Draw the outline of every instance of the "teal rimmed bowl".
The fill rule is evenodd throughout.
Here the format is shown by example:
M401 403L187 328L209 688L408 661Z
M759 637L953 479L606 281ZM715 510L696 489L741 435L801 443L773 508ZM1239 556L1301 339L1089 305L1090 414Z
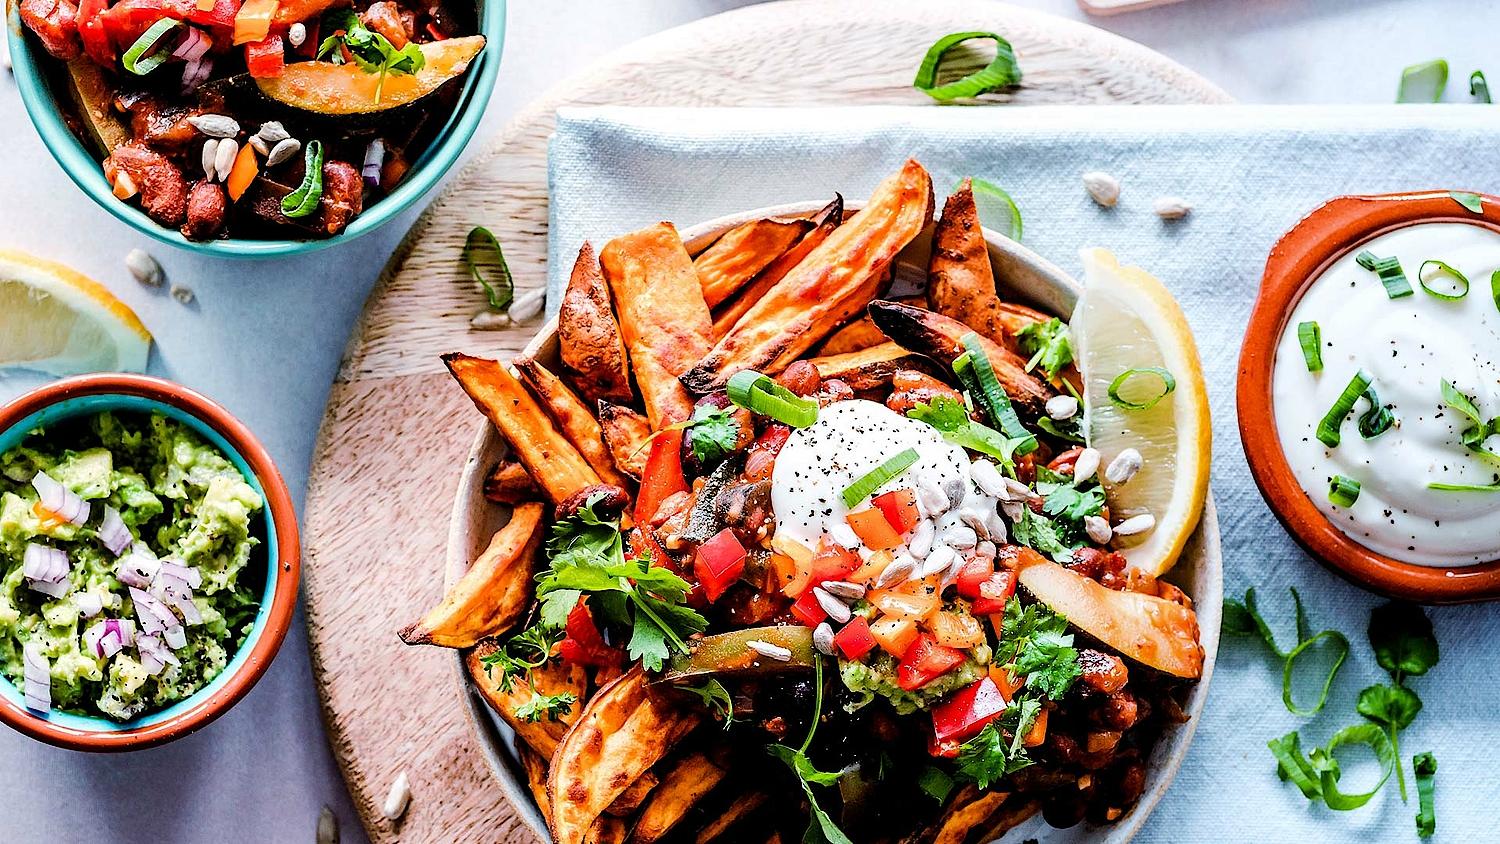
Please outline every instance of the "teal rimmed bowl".
M248 692L268 667L284 639L295 608L300 570L300 546L295 512L286 486L266 451L246 427L219 405L186 387L154 377L122 374L99 374L60 380L26 394L0 409L0 454L19 443L29 432L66 420L112 410L141 414L160 413L190 427L223 452L267 503L251 527L263 543L242 575L260 579L260 606L247 637L218 676L191 696L171 706L125 722L55 711L43 715L26 709L20 688L0 677L0 720L29 736L54 745L78 750L113 751L137 749L164 743L195 731L218 717Z
M356 217L339 236L317 239L222 239L194 242L150 219L139 207L115 198L98 159L68 127L42 62L56 62L25 29L19 19L19 0L7 0L7 33L15 78L26 110L49 152L77 186L104 209L133 228L157 240L199 254L238 258L263 258L306 254L357 238L376 229L413 205L436 185L458 159L483 116L497 76L506 27L506 0L479 0L478 30L486 39L485 47L466 72L458 102L444 125L395 190Z

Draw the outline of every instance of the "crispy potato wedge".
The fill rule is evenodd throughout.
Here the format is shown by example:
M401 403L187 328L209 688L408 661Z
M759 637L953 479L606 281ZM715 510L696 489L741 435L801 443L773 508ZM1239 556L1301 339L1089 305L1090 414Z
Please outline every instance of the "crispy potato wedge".
M652 793L642 809L629 839L637 844L651 844L666 836L697 802L723 780L728 772L700 752L694 752L675 763Z
M627 404L633 397L628 363L619 325L611 305L609 292L591 243L585 242L580 250L562 299L558 319L558 332L561 356L566 370L572 374L579 392L591 403L604 399Z
M971 331L969 326L957 320L925 309L887 301L874 301L869 306L870 313L876 324L893 340L909 350L927 356L946 368L964 351L961 339ZM1025 362L1013 352L981 335L981 341L1000 385L1022 413L1034 416L1042 412L1044 403L1054 392L1049 386L1025 370Z
M1014 350L1015 338L999 318L1000 302L996 289L994 273L975 204L970 179L965 179L947 200L935 229L929 265L928 303L932 310L964 323L994 342Z
M622 333L648 418L654 431L690 417L694 403L677 378L707 353L711 345L711 315L703 297L694 267L674 226L664 222L613 239L601 252L601 265L617 305Z
M650 770L638 777L604 812L617 817L629 817L642 805L661 779Z
M559 503L579 489L602 482L600 476L556 426L519 380L496 361L472 357L459 353L443 355L444 362L474 403L509 441L513 453L541 485L553 503Z
M578 717L583 707L580 703L554 721L544 718L537 721L526 721L514 715L516 708L530 700L533 690L541 694L552 695L570 692L581 702L587 690L587 675L583 668L553 660L534 670L529 683L523 678L513 682L510 691L502 691L483 665L482 660L497 649L498 642L488 639L464 654L464 664L471 681L493 711L515 730L523 745L541 755L544 779L548 761L568 728Z
M811 218L812 228L793 246L760 272L758 276L734 298L722 307L713 319L713 337L716 341L729 331L740 318L773 287L778 283L814 249L827 239L828 235L844 221L842 195L835 194L835 199Z
M711 844L724 838L726 832L763 805L769 797L765 792L756 791L737 799L721 814L700 829L694 839L697 844Z
M1040 811L1040 803L1034 800L1024 800L1018 795L1013 799L1008 801L980 827L981 833L975 840L986 842L997 841L1010 830L1019 825Z
M524 381L541 400L568 439L604 482L619 486L626 485L626 478L616 467L603 439L601 425L576 394L553 373L533 358L523 355L512 361Z
M818 371L823 380L836 379L842 380L857 392L877 389L889 385L895 372L904 369L931 370L930 366L926 359L905 349L896 343L888 341L859 351L808 359Z
M817 347L817 356L822 357L848 353L870 348L889 341L889 339L875 324L867 312L858 318L842 326ZM925 297L899 297L890 300L904 304L925 305Z
M972 786L965 786L951 800L936 823L922 834L919 840L927 844L965 844L975 830L981 827L994 815L999 812L1009 797L1008 793L1000 792L980 791Z
M439 603L421 619L401 630L399 635L406 644L429 644L454 648L471 647L485 637L501 633L521 619L530 603L533 563L544 537L542 503L517 504L508 523L495 533L489 545Z
M528 746L524 745L518 747L518 755L523 769L526 775L529 789L536 803L545 818L549 813L546 786L548 761L544 756Z
M865 207L837 229L750 308L703 360L682 376L683 383L694 393L704 394L723 387L732 374L753 368L774 375L858 312L875 296L887 271L899 252L920 233L930 220L933 202L930 174L917 162L908 161L901 170L878 185Z
M651 693L640 665L599 691L588 703L578 721L572 725L553 754L548 785L551 804L550 827L556 844L581 844L604 810L700 722L701 715Z
M525 502L538 500L542 495L541 489L519 461L507 458L498 462L484 478L483 493L486 499L493 502L513 505Z
M629 825L625 820L616 817L605 815L597 819L587 832L585 839L586 844L622 844L628 839L629 831Z
M605 443L609 448L615 468L633 478L639 479L644 470L649 451L644 446L651 433L651 425L646 417L629 408L601 401L599 405L599 417Z
M744 223L728 231L693 260L705 301L711 308L727 299L795 244L813 225L810 220L793 218L765 218Z

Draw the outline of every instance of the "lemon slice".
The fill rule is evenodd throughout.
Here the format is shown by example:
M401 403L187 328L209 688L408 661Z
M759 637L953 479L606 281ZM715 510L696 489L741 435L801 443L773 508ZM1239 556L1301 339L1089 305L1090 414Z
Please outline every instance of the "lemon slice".
M1086 287L1070 323L1085 394L1085 427L1090 445L1102 452L1101 480L1109 463L1127 448L1135 448L1143 458L1140 470L1124 484L1104 482L1113 523L1132 517L1150 513L1156 525L1145 533L1116 537L1114 543L1132 567L1156 576L1171 568L1199 520L1207 494L1211 457L1211 427L1206 388L1196 345L1181 308L1161 282L1137 267L1123 267L1108 249L1082 249ZM1144 410L1122 406L1109 397L1110 384L1127 369L1164 368L1175 380L1175 389ZM1116 391L1126 402L1141 405L1162 392L1163 378L1145 372L1130 378Z
M17 367L59 376L100 371L142 372L146 368L152 337L133 311L98 283L62 265L14 251L0 250L0 337L0 368Z

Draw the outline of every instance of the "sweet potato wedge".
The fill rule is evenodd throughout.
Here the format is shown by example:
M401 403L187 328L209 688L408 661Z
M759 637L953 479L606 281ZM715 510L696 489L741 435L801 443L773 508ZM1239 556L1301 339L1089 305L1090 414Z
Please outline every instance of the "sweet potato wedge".
M653 771L647 771L634 781L605 810L605 814L623 818L631 816L646 800L661 780Z
M675 228L669 223L661 223L613 239L601 252L601 264L618 309L622 333L651 427L656 430L690 417L694 403L677 378L707 353L711 343L711 315L703 297L694 267Z
M926 359L913 353L893 342L888 341L859 351L808 359L818 371L823 380L836 379L842 380L857 392L878 389L889 385L895 372L904 369L916 369L925 371L931 368Z
M533 502L516 506L508 523L495 533L489 545L439 603L421 619L400 631L400 637L408 644L429 644L455 648L471 647L485 637L501 633L522 618L530 603L533 563L545 534L542 524L543 504Z
M933 246L929 262L928 303L932 310L971 326L977 332L998 344L1014 349L1014 335L1006 330L999 316L1000 302L996 289L994 273L975 204L970 181L966 178L947 200L934 231Z
M591 403L603 399L627 404L632 398L628 363L619 325L612 309L608 288L591 244L586 241L580 250L562 299L558 319L558 330L561 357L579 392Z
M983 826L989 819L1000 811L1009 797L1008 793L1000 792L980 791L972 786L965 786L952 799L936 823L922 834L919 840L927 844L963 844L970 839L971 833Z
M672 766L643 807L632 832L631 841L637 844L654 844L674 828L697 802L723 780L728 772L699 751L681 759Z
M606 808L698 724L701 715L650 693L643 670L638 666L599 691L588 703L578 720L570 727L552 757L548 786L551 809L549 824L556 844L581 844Z
M877 326L903 347L933 359L946 369L964 350L960 340L971 331L969 326L955 319L921 308L885 301L875 301L870 304L869 311ZM1025 370L1025 362L1013 352L981 335L981 341L1001 387L1022 412L1034 416L1042 412L1045 401L1054 394L1050 387Z
M726 832L765 803L768 798L766 792L756 791L744 796L740 796L722 813L700 829L694 839L697 844L711 844L724 839Z
M483 492L486 499L493 502L513 505L529 501L538 500L542 495L541 489L519 461L509 458L498 461L484 479Z
M629 825L624 819L605 815L597 819L587 832L584 840L586 844L623 844L629 837Z
M713 320L713 337L716 341L729 331L742 316L773 287L778 283L814 249L827 239L828 235L844 221L842 195L835 194L835 198L810 219L812 228L793 246L760 272L753 281L722 307Z
M920 233L930 220L933 202L930 174L917 162L908 161L901 170L878 185L865 207L837 229L750 308L703 360L682 376L683 383L694 393L704 394L723 387L732 374L749 368L776 374L868 304L898 253Z
M546 791L547 768L548 764L547 758L524 744L517 748L520 761L527 778L528 787L544 818L548 813L548 799Z
M559 503L579 489L602 482L599 475L556 426L519 380L496 361L472 357L459 353L443 355L444 362L474 403L509 441L513 453L539 483L553 503Z
M728 231L693 260L705 301L711 308L723 302L789 249L813 225L810 220L793 218L765 218L744 223Z
M583 707L582 701L587 690L587 677L583 668L553 660L534 670L529 684L525 678L514 680L509 691L501 690L496 680L487 672L482 660L499 647L494 639L487 639L464 654L464 664L471 681L493 711L515 730L523 745L542 756L543 777L542 790L545 795L545 770L547 763L567 729L578 717ZM530 700L533 691L548 695L570 692L580 701L556 720L542 719L528 722L515 715L516 708Z
M576 394L553 373L533 358L524 355L513 359L513 364L525 382L548 410L564 434L604 482L624 487L626 477L617 470L603 440L601 425Z
M609 449L616 469L638 480L644 470L649 451L644 446L651 433L650 423L647 418L629 408L600 401L599 406L599 417L605 443Z

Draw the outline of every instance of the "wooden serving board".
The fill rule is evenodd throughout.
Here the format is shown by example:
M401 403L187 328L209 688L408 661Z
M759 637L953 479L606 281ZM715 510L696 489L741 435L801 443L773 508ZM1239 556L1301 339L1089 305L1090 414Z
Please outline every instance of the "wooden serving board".
M372 841L532 841L535 837L513 813L489 772L456 689L454 658L440 649L405 647L394 632L440 599L449 515L462 465L481 419L445 372L437 356L455 350L505 358L519 351L540 328L540 322L503 331L473 331L467 321L482 302L468 286L457 256L470 228L483 223L503 244L520 293L544 287L547 225L546 146L557 106L568 105L711 106L902 105L934 107L909 85L917 63L934 40L953 31L984 30L1001 33L1014 44L1025 72L1024 86L989 99L1027 104L1148 103L1225 103L1230 98L1210 82L1136 44L1081 24L983 0L788 0L721 14L635 42L550 91L516 118L426 211L391 258L348 344L321 428L307 492L305 592L314 671L332 747ZM411 781L413 799L402 821L391 823L380 812L391 782L404 770Z

